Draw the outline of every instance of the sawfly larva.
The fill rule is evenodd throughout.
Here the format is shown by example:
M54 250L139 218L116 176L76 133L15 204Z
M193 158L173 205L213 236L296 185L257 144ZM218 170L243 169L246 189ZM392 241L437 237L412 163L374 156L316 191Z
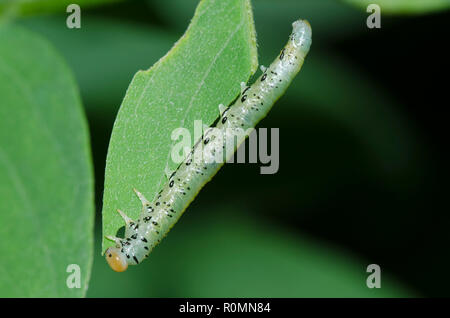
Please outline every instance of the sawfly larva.
M242 83L241 94L234 104L228 107L220 105L219 110L220 114L215 128L222 130L223 138L217 138L206 131L176 170L168 176L167 181L153 202L148 201L139 191L135 191L142 204L142 211L137 221L132 220L122 211L118 211L126 223L125 238L106 237L115 242L116 246L106 250L105 256L108 263L113 270L120 272L125 271L129 265L139 264L152 250L168 232L200 190L215 174L227 159L246 138L249 134L243 134L235 141L236 136L230 132L234 129L241 129L248 132L267 114L275 102L285 91L299 71L310 48L312 32L309 23L305 20L299 20L293 23L293 30L288 42L276 59L268 68L261 67L263 73L250 87ZM218 162L204 155L203 147L209 144L209 149L215 149L211 155L222 157L226 160ZM225 151L225 145L232 137L233 151Z

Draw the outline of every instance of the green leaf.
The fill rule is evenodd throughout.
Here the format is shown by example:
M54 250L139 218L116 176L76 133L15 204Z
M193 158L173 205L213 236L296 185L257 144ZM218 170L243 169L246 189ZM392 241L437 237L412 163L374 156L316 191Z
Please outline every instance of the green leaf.
M76 84L69 69L61 58L48 43L36 35L16 26L3 26L0 30L0 237L0 297L77 297L85 295L92 266L94 209L93 198L93 177L87 126ZM81 272L81 288L68 289L65 281L71 273L65 272L69 264L79 264Z
M369 289L366 284L366 280L369 275L366 270L371 261L359 258L342 248L334 245L327 245L310 237L292 232L285 227L272 223L263 222L259 216L261 211L248 212L235 203L231 206L214 206L214 214L206 204L200 210L193 206L193 212L184 216L185 220L177 225L161 244L161 248L154 250L147 261L138 266L134 266L119 275L111 270L101 256L96 254L91 285L87 297L407 297L416 294L404 286L382 266L381 289ZM114 289L106 282L114 281Z
M85 107L90 114L94 113L100 120L104 120L105 116L112 117L118 110L124 94L136 70L147 69L171 48L176 39L174 34L145 25L133 24L126 21L88 16L82 18L83 27L76 31L64 27L64 17L55 16L50 17L31 17L18 21L23 25L43 35L52 42L55 47L61 52L73 70L81 91Z
M166 179L164 171L167 163L172 170L177 167L169 160L172 143L170 137L173 130L179 127L184 127L193 131L193 120L202 120L205 125L212 124L218 115L218 107L219 103L230 104L239 93L241 81L246 82L257 67L256 42L251 8L249 0L216 1L204 0L199 4L192 22L187 31L170 52L149 70L138 72L132 80L118 114L113 130L108 151L103 204L103 235L115 235L119 228L125 224L115 210L120 208L133 218L137 218L141 205L131 189L136 188L151 200ZM112 245L110 241L103 239L103 250Z
M381 7L381 13L398 14L424 14L442 10L450 9L450 0L379 0L375 2L372 0L344 0L344 1L353 5L361 8L365 10L369 4L375 3Z

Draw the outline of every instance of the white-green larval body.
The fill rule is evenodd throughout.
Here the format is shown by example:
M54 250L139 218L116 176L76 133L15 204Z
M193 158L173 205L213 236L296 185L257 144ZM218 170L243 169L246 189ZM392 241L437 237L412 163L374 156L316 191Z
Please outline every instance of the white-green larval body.
M234 104L227 108L220 106L220 114L215 129L206 130L202 137L195 145L187 157L171 175L153 202L148 201L140 192L136 192L142 203L143 207L138 220L134 221L129 219L123 212L119 211L126 222L125 238L109 238L116 242L116 248L109 248L106 252L106 258L111 267L117 271L124 271L128 265L135 265L140 263L152 250L168 232L200 190L217 172L224 163L236 150L260 120L265 117L275 102L285 91L301 68L311 45L312 30L307 20L299 20L293 23L293 31L287 43L275 60L268 68L263 68L263 74L250 86L243 85L241 94ZM236 130L244 131L244 134L235 134ZM219 129L222 139L215 134ZM229 148L225 145L234 145Z

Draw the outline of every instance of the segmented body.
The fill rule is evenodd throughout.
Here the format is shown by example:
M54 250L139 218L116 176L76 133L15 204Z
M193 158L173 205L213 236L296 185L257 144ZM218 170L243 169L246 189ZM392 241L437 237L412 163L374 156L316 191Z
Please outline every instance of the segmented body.
M141 201L143 206L141 214L137 221L130 220L120 211L127 224L124 239L112 238L116 243L116 248L111 248L106 251L106 258L113 269L119 271L125 270L128 265L134 265L139 263L143 260L168 232L200 190L215 174L229 157L245 139L251 130L269 111L275 102L284 92L299 71L308 52L311 42L311 29L309 23L304 20L299 20L293 23L293 31L288 42L274 62L267 69L263 68L263 74L250 86L243 86L241 94L235 103L227 108L222 107L216 126L222 133L223 138L218 138L207 130L193 148L187 157L172 174L153 202L149 202L140 192L136 192ZM248 133L236 135L232 132L238 128ZM232 151L227 148L227 144L234 145ZM213 160L220 157L224 160Z

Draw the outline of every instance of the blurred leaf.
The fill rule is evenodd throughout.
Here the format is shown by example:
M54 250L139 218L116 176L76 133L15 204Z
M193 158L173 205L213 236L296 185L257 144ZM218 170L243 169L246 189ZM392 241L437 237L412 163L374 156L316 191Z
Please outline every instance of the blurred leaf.
M14 26L5 26L0 29L0 228L0 249L2 253L0 260L0 297L76 297L85 295L91 270L93 246L93 180L87 127L76 85L70 71L60 57L49 44L34 34ZM79 264L81 271L81 288L68 289L66 282L69 273L65 271L69 264Z
M380 6L381 10L381 13L398 14L424 14L442 10L450 9L450 0L378 0L375 2L372 0L344 0L344 1L357 7L363 8L365 12L368 5L374 3Z
M50 40L63 55L73 70L80 87L85 106L88 112L102 116L116 113L125 92L136 70L147 69L169 50L177 37L172 33L165 32L148 26L137 25L119 20L87 16L83 18L83 27L76 31L64 27L64 17L37 17L21 19L21 24L43 35Z
M284 45L285 38L279 34L289 34L291 30L290 23L300 18L306 19L312 24L314 35L314 48L326 41L336 41L337 38L367 30L365 22L367 17L366 13L360 11L337 0L284 0L280 1L268 0L252 0L254 11L255 23L258 36L258 45L275 50L272 55ZM181 31L190 19L190 15L198 0L147 0L150 7L157 12L177 30Z
M394 176L398 173L401 174L415 166L416 161L420 161L418 145L412 142L417 139L414 135L412 127L409 127L406 115L398 111L394 101L379 84L372 81L363 73L347 62L331 55L312 52L303 71L303 76L293 83L291 89L286 92L286 101L288 102L289 112L314 112L341 123L359 139L363 148L369 153L375 163L388 175Z
M370 215L379 216L373 222L384 228L393 228L409 219L406 205L408 196L420 189L427 172L427 151L415 127L392 95L379 83L344 59L315 51L313 46L300 75L294 80L290 87L271 111L271 115L261 122L261 127L280 127L280 169L277 174L253 184L247 181L233 189L235 202L253 197L262 197L251 204L269 213L275 208L279 216L292 216L299 221L316 219L319 224L323 217L337 221L347 218L349 222L342 226L372 242L388 241L398 235L397 229L382 239L367 232L363 224ZM255 167L233 167L231 171L238 169L236 175L224 176L229 185L234 183L236 176L253 178L259 169ZM388 206L390 196L396 197L397 207L392 201ZM259 60L264 64L269 59L262 55ZM397 243L407 240L406 236L396 240ZM345 210L345 214L336 214L336 210ZM245 196L235 197L245 189ZM282 195L283 201L272 200ZM334 227L335 222L329 222L328 227ZM360 221L361 226L353 226Z
M74 3L79 5L82 10L88 7L96 6L108 3L123 1L124 0L79 0L75 1L71 0L0 0L0 16L8 12L8 14L21 15L27 15L45 13L53 12L66 13L66 9L68 5Z
M184 127L193 131L193 121L201 119L204 124L210 124L218 117L218 103L229 104L239 93L240 87L238 83L246 82L257 66L256 45L251 7L248 0L216 1L205 0L200 2L193 20L186 33L166 56L154 65L149 71L138 71L129 87L115 122L108 152L103 205L103 235L114 235L124 223L115 210L120 208L133 218L137 217L141 206L131 189L138 188L147 198L152 198L166 178L164 171L167 163L172 170L177 167L170 161L171 133L175 128ZM113 243L103 240L103 250Z
M274 224L263 223L260 219L251 219L246 212L235 205L231 207L214 207L214 213L194 209L174 228L169 236L152 253L148 260L137 266L133 266L119 275L108 268L104 258L96 254L94 264L94 273L88 294L89 297L406 297L414 294L403 286L386 271L382 271L382 289L369 289L366 285L367 276L366 269L370 263L356 258L349 253L335 246L326 246L307 237L294 234Z
M225 189L230 202L249 201L257 209L260 216L277 221L282 220L287 224L350 246L356 246L367 255L375 255L377 260L387 254L391 266L399 268L406 266L410 254L405 248L415 238L420 240L421 224L424 220L420 206L426 202L420 194L430 173L430 152L414 122L407 112L408 108L398 102L393 90L379 82L344 59L314 51L314 44L301 73L271 111L271 115L262 122L262 127L280 127L280 169L277 174L252 181L257 173L257 167L229 167L222 175L226 182ZM216 193L209 194L216 205L222 189L217 189ZM263 63L269 59L262 55L260 59ZM372 230L367 230L368 219ZM242 180L236 185L236 178Z

